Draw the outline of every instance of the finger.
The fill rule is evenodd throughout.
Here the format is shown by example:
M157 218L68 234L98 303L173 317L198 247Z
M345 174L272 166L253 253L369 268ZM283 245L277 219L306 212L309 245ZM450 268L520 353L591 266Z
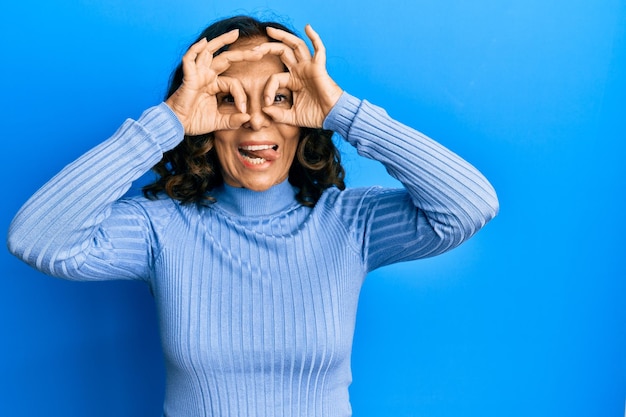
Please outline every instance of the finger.
M289 109L282 108L273 106L263 107L262 111L269 116L274 122L286 124L295 125L294 121L293 111Z
M253 51L257 51L263 55L273 55L278 56L285 65L290 69L295 66L298 62L293 50L286 45L282 43L278 42L267 42L256 46L253 49Z
M239 35L239 29L235 29L210 40L205 37L202 38L190 47L185 55L189 61L198 62L198 59L202 56L205 60L204 56L208 54L210 57L221 48L236 41Z
M271 27L267 27L266 31L268 35L272 38L280 41L287 46L293 50L296 57L299 61L311 59L311 54L309 49L304 40L283 30Z
M233 43L238 37L239 33L238 28L217 37L209 41L208 39L204 38L202 39L205 40L203 48L201 43L198 47L197 54L195 61L196 65L202 67L209 67L213 59L214 53L226 45Z
M326 50L324 45L320 37L317 32L315 32L310 24L305 25L305 32L311 41L314 49L314 53L313 60L321 64L325 65L326 61Z
M208 68L212 62L213 56L212 52L209 50L208 45L208 40L203 49L203 50L199 52L195 60L195 63L197 67L206 68Z
M227 45L234 43L238 39L239 35L239 29L234 29L224 34L212 39L208 41L207 48L211 53L211 54L215 54L218 50Z
M187 51L185 55L192 54L194 55L194 58L205 49L207 44L208 44L208 40L206 38L202 38L191 46Z
M192 45L185 54L182 59L183 72L184 76L193 77L197 73L196 68L196 60L199 54L205 49L208 41L204 38Z
M245 50L225 51L214 58L211 66L215 73L220 74L227 70L233 63L240 62L245 62L258 61L263 57L264 53L259 50L254 49L252 50Z
M282 87L289 88L290 90L290 73L285 72L273 74L269 77L264 88L263 97L264 102L265 106L271 106L274 101L278 89Z
M246 113L234 113L236 114L224 115L221 121L222 126L216 130L223 130L227 129L228 130L237 129L250 120L250 115Z
M217 84L220 92L229 93L234 99L236 108L242 113L247 113L247 96L243 87L239 80L232 78L222 76L217 78Z

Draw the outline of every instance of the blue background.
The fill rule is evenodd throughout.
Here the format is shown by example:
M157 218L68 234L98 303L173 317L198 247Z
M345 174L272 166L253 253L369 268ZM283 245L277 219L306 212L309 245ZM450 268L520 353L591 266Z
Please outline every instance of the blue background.
M494 183L501 201L501 215L464 246L435 259L396 265L371 274L362 291L354 349L352 397L354 416L623 416L626 387L626 263L624 259L626 84L626 3L618 0L483 0L289 1L285 0L228 2L145 0L24 0L4 5L0 21L0 55L2 59L1 141L4 179L0 223L3 234L18 207L51 176L84 151L109 136L123 120L160 101L170 73L187 45L210 20L246 11L285 21L299 30L311 22L327 43L329 72L346 91L385 107L392 116L432 136L476 165ZM2 251L0 272L0 393L2 416L159 416L163 393L163 368L152 300L144 285L129 282L71 283L45 277ZM379 164L363 160L343 144L349 185L371 184L394 185Z

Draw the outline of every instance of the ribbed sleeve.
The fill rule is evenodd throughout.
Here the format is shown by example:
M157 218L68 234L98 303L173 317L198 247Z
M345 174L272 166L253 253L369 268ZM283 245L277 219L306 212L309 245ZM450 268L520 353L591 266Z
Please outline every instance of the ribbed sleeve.
M389 173L403 184L411 199L413 208L407 211L407 201L403 192L391 190L371 190L368 194L352 197L362 200L358 206L362 212L353 217L358 223L353 228L358 234L357 239L364 242L363 247L369 270L394 262L436 255L455 247L473 235L498 213L499 207L495 189L477 169L454 153L421 133L390 118L383 109L344 93L325 121L324 128L336 131L355 147L360 155L379 161L384 165ZM350 203L349 207L358 207Z
M87 271L77 277L75 272L79 270L87 255L99 245L108 245L106 232L98 233L99 227L109 216L112 206L130 187L133 181L142 175L161 159L163 152L174 147L183 137L183 128L167 105L163 103L145 111L138 121L127 120L111 138L94 148L66 167L32 196L20 210L10 225L8 237L8 247L11 252L44 273L67 278L89 276ZM137 254L145 249L145 236L137 236L138 228L142 227L127 208L121 219L125 224L117 230L126 230L125 236L121 237L120 245L128 250L119 250L120 254ZM113 274L119 278L136 277L137 271L130 271L128 277L123 274L124 266L120 265ZM134 263L131 255L119 261L127 267ZM133 242L141 245L136 249L132 249ZM145 262L145 253L137 259Z

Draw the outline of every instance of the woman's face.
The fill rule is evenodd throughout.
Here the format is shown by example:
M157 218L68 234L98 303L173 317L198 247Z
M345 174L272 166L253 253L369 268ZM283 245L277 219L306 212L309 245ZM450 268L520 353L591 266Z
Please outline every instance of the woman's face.
M241 187L256 191L263 191L287 179L297 148L300 132L299 127L275 122L262 111L264 88L269 77L274 73L284 72L284 65L277 56L268 55L256 62L248 62L234 63L221 75L239 80L247 96L247 111L251 117L249 121L236 130L223 130L214 132L214 144L222 169L224 180L230 186ZM217 94L218 108L222 113L237 112L231 96L227 94ZM286 89L279 89L273 105L290 108L292 103L292 92ZM268 40L264 38L252 38L235 42L229 49L248 49Z

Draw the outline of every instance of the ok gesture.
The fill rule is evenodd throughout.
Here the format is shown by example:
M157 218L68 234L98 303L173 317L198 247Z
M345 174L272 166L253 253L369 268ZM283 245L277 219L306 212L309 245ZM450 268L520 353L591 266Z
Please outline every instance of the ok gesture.
M246 95L238 80L220 75L236 62L253 61L261 59L264 55L261 51L253 50L246 50L226 51L214 57L215 53L221 48L234 42L238 39L239 33L237 29L226 33L209 41L205 38L192 45L182 58L183 81L180 87L166 100L166 104L172 109L182 124L186 134L191 135L203 134L223 129L236 129L248 121L250 117L246 112ZM239 112L233 112L223 115L219 110L216 95L220 93L225 93L231 95Z
M265 106L262 110L276 122L289 124L302 127L310 127L317 128L321 127L325 118L342 94L342 90L327 73L325 48L319 36L308 24L304 30L312 43L314 50L313 56L304 41L296 36L279 29L268 27L267 32L268 36L281 42L269 42L258 46L252 50L279 56L289 72L276 73L270 77L265 87L264 96ZM291 108L287 109L271 105L279 88L285 88L293 91L293 103Z

